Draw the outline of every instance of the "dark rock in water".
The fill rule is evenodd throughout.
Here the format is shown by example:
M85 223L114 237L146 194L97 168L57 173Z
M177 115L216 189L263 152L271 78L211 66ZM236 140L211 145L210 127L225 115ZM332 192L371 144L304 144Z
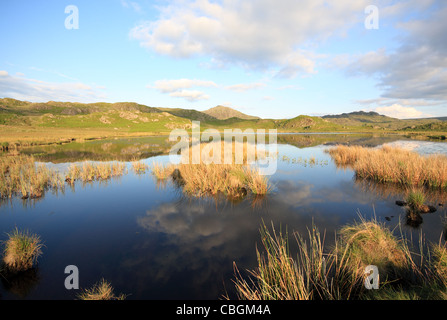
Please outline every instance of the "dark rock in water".
M398 200L394 203L396 203L396 205L401 206L405 206L408 204L404 201Z
M179 185L183 185L184 183L184 181L180 172L179 169L175 169L172 173L171 175L174 182L175 182Z
M432 213L436 211L436 208L434 206L428 205L422 205L421 207L420 205L419 212L422 213Z

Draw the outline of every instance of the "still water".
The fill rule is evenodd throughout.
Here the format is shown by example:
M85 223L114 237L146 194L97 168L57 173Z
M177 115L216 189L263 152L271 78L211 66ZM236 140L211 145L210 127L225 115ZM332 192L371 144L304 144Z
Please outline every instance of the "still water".
M274 187L273 192L259 202L249 197L237 203L219 199L185 197L175 185L157 183L150 173L135 175L130 167L130 161L137 158L151 166L155 162L167 162L169 147L166 136L76 143L60 146L36 147L22 151L35 155L39 161L63 171L69 164L85 160L106 161L116 160L127 161L128 173L105 182L80 183L57 194L47 192L43 198L35 200L14 199L0 204L0 241L6 240L6 233L17 227L38 234L45 244L37 268L17 279L9 280L1 279L0 299L75 299L79 291L64 289L65 267L72 264L78 267L80 288L88 288L103 278L110 282L117 294L128 294L127 299L220 299L225 295L235 299L233 262L242 271L256 268L256 248L261 248L259 229L262 223L280 229L305 235L313 223L325 236L325 244L330 245L340 227L358 220L359 214L368 219L373 217L411 238L437 242L443 236L446 216L445 194L432 194L429 202L437 207L436 212L422 216L422 221L408 221L405 210L394 203L405 196L402 190L356 181L352 169L338 169L324 150L338 143L358 144L373 147L389 144L409 148L422 154L440 153L447 154L447 143L419 141L397 136L339 135L296 135L278 135L277 172L269 178Z

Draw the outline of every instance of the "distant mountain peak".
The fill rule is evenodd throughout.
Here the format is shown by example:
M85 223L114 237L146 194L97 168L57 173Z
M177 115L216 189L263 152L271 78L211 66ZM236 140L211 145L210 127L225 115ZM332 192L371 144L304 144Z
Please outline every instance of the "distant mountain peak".
M222 120L223 120L235 117L236 118L248 120L253 119L260 119L259 117L253 116L248 115L236 110L229 107L219 105L217 106L209 109L205 111L202 112L206 114L207 114L217 119Z

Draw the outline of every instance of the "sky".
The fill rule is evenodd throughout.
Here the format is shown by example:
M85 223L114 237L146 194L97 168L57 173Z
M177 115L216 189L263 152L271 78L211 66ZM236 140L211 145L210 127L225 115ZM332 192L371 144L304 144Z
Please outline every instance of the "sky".
M80 102L135 102L153 107L180 108L203 111L218 105L228 106L250 115L275 119L292 118L302 114L319 116L363 110L376 112L401 119L408 118L447 116L447 1L423 0L394 1L390 0L340 0L334 1L312 0L223 0L219 1L203 0L190 1L132 0L0 0L0 96L35 102L59 101Z

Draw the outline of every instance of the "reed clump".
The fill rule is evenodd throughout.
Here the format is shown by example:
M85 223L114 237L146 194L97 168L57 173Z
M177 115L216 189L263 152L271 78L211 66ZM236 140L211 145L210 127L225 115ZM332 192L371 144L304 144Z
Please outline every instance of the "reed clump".
M8 238L5 242L4 254L3 261L8 271L16 272L25 271L33 267L42 252L43 243L38 235L29 233L28 231L19 231L17 228L8 234Z
M37 198L42 197L44 193L47 189L60 190L64 190L64 184L62 176L57 172L48 168L43 164L37 165L33 156L19 155L17 156L0 157L0 198L10 198L16 195L20 195L23 199L32 198Z
M394 272L397 270L408 267L407 263L409 262L405 245L395 237L391 231L384 225L379 223L375 220L367 221L361 218L359 223L344 226L340 231L340 235L341 247L345 247L343 255L349 255L353 270L363 269L368 265L376 265L382 275Z
M259 300L344 300L354 298L363 290L363 274L360 270L354 271L351 267L350 258L346 256L342 258L340 252L344 249L336 245L330 253L324 252L324 245L321 234L315 226L308 230L308 240L295 232L295 239L298 245L296 259L290 254L288 234L278 233L273 229L272 233L263 225L261 229L261 236L264 250L262 254L257 249L258 268L249 272L250 279L246 280L235 266L235 283L238 299Z
M257 168L249 166L253 161L260 158L266 154L265 152L259 156L255 153L255 149L247 143L236 143L231 146L225 142L213 142L200 145L202 158L196 160L193 156L194 148L190 148L189 157L186 161L176 165L171 165L164 166L158 163L154 163L152 167L152 173L159 180L163 180L171 178L181 187L185 193L198 197L205 196L215 196L219 194L223 194L229 197L242 197L250 193L254 195L264 195L270 192L272 188L266 176L263 176ZM210 161L209 155L215 161ZM237 148L242 152L236 153Z
M122 294L116 296L113 288L109 282L102 278L100 281L94 284L92 288L85 289L77 295L77 298L81 300L125 300L126 295Z
M244 196L250 193L257 195L264 195L271 191L272 187L265 176L261 175L259 171L246 165L230 164L205 164L184 164L163 166L158 164L154 164L152 171L155 177L161 180L171 178L181 187L185 193L198 197L207 196L214 196L220 194L232 197L239 196Z
M131 162L132 168L134 173L137 174L145 174L147 171L149 167L147 164L140 161L135 160Z
M414 152L398 148L387 146L376 149L357 146L344 146L340 145L328 150L336 165L344 167L348 166L352 167L358 178L371 180L382 183L394 183L406 187L424 187L447 190L447 156L443 155L432 155L424 156Z
M417 211L421 211L421 210L425 204L426 198L424 192L420 190L410 190L410 191L407 196L406 201L407 205L413 210Z
M252 300L337 300L360 299L447 299L447 249L445 244L441 243L431 246L431 252L415 252L411 250L407 240L395 237L392 231L375 219L368 221L361 217L360 222L342 227L332 248L325 248L322 237L314 225L309 231L307 240L295 232L295 238L298 244L296 257L291 254L288 233L277 233L272 226L272 233L262 224L261 229L261 236L264 252L257 250L258 268L249 271L248 277L243 277L234 263L235 277L234 282L238 298ZM380 278L380 290L369 290L365 288L365 268L368 264L378 266Z
M69 168L66 174L66 181L72 184L77 180L79 180L85 183L88 182L104 180L110 179L110 178L123 175L126 169L126 165L122 162L102 163L93 163L87 161L81 164L72 164Z

